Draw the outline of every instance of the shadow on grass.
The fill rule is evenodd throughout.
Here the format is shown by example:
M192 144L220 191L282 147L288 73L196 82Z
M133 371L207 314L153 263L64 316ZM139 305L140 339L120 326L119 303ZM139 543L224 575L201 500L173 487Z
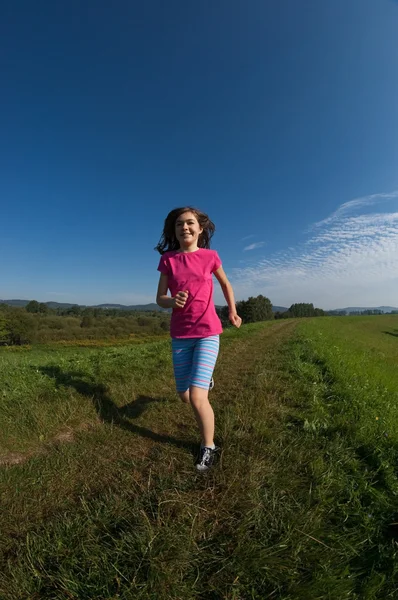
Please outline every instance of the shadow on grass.
M194 455L197 449L195 444L190 442L178 439L171 436L157 433L145 428L131 423L129 419L136 419L147 409L150 404L164 402L162 398L155 398L144 396L140 396L135 400L121 407L117 406L107 394L106 386L93 382L89 382L81 378L85 374L78 371L64 371L56 366L38 367L43 374L55 380L57 386L63 386L72 388L82 395L85 396L91 400L98 415L101 420L115 425L126 431L152 440L161 443L171 444L177 447L187 449Z
M383 333L394 337L398 337L398 330L394 329L396 330L393 330L393 332L387 331L383 331ZM394 333L395 332L397 333Z

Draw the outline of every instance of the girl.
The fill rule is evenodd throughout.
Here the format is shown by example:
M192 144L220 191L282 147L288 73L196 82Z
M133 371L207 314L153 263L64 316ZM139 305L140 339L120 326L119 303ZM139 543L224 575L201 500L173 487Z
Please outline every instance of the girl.
M237 314L233 291L221 265L221 261L216 251L210 249L210 240L215 230L215 226L206 214L192 207L183 207L172 210L166 218L161 238L155 249L162 255L159 264L160 277L156 301L161 308L172 308L171 329L173 362L177 391L182 401L192 406L199 427L201 438L201 446L196 468L200 471L206 471L213 465L215 454L219 450L214 443L214 413L208 399L209 388L213 385L212 375L218 354L219 346L219 335L223 330L216 312L213 300L213 273L219 282L229 308L229 319L234 326L240 327L242 320ZM166 294L169 288L171 297Z

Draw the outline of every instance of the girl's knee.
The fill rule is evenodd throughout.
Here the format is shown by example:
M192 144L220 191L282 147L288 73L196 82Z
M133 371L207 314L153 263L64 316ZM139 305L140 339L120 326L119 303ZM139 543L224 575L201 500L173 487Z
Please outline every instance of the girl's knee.
M186 392L178 392L178 394L180 398L184 403L189 404L190 404L190 395L189 390L184 391Z
M208 389L201 388L194 386L193 385L190 389L190 400L192 404L200 404L207 401L208 403Z

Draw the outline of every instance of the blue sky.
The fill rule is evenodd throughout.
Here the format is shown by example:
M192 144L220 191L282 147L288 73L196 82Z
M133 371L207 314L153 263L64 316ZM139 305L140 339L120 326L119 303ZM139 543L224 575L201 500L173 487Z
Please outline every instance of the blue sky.
M398 305L398 3L392 0L283 0L237 0L194 3L183 0L109 3L102 1L36 2L3 2L0 9L0 49L1 63L0 130L1 276L0 297L92 304L110 302L126 304L153 303L156 293L159 256L153 249L159 239L165 217L170 209L189 203L208 213L217 226L212 245L219 253L238 300L262 293L276 305L290 306L293 302L309 302L326 309L347 306ZM215 301L222 304L223 297L216 283Z

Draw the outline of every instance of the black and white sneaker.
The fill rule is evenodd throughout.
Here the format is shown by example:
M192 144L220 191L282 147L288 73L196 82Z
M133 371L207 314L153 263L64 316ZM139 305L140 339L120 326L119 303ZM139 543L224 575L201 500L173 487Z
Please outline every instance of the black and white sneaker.
M209 391L211 391L214 387L214 380L212 376L209 386Z
M221 450L216 445L214 449L207 447L201 447L197 463L196 464L196 469L200 472L204 472L209 470L213 466L217 453Z

